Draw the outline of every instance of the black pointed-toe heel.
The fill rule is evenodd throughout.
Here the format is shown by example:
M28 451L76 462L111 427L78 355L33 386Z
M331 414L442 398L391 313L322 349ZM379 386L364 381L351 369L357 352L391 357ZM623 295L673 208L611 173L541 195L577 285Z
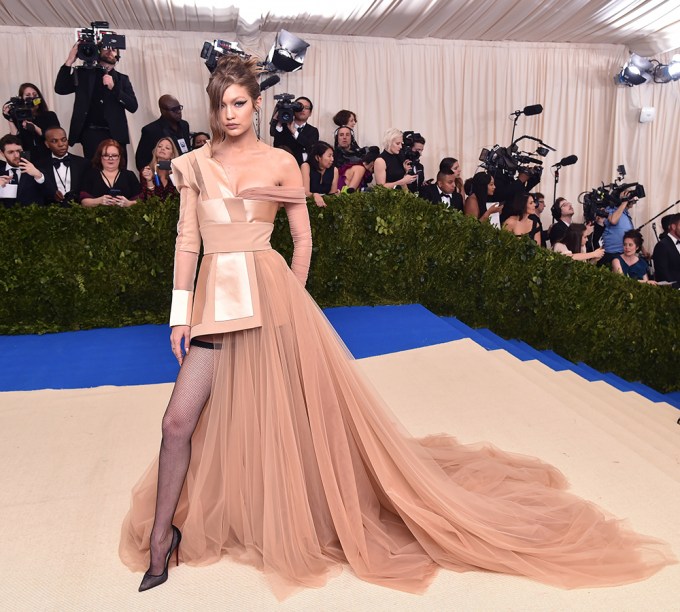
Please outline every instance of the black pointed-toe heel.
M173 535L170 548L166 554L164 570L160 575L151 575L148 570L146 571L139 587L139 592L142 592L151 589L160 585L167 581L168 575L168 566L173 553L174 551L176 554L176 565L179 565L178 555L179 553L179 546L182 536L181 532L176 526L172 525L172 529Z

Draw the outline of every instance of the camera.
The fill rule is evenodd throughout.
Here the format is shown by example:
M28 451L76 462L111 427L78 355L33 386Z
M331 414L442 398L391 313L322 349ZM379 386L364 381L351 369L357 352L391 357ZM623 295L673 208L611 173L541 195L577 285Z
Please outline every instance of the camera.
M291 123L294 119L295 113L303 111L303 105L299 102L294 101L294 94L284 93L274 96L274 98L277 102L274 111L277 116L277 121L283 124Z
M205 64L211 74L215 69L219 58L226 54L235 54L246 58L251 57L242 50L237 42L231 42L219 39L216 39L211 42L205 41L199 56L205 60Z
M423 138L420 133L408 130L408 131L403 132L403 142L402 147L398 154L399 159L402 163L406 161L411 162L411 167L407 174L417 175L417 169L415 166L420 159L420 152L412 150L414 143L418 141L422 142Z
M89 28L80 28L76 30L76 34L78 45L77 53L76 57L83 62L84 68L94 68L97 64L100 52L102 48L109 48L118 50L126 48L126 41L124 35L120 35L109 29L109 23L105 21L92 21Z
M31 120L33 116L33 109L42 103L40 98L27 99L25 100L20 97L12 97L5 105L9 107L3 115L8 121L12 121L17 127L25 120Z
M607 185L604 184L589 191L581 193L578 201L583 204L584 218L586 222L591 223L598 217L604 218L608 217L607 208L620 206L624 202L634 201L638 199L646 196L644 186L637 182L627 183L622 183L626 173L625 167L622 164L617 167L618 177L611 183Z

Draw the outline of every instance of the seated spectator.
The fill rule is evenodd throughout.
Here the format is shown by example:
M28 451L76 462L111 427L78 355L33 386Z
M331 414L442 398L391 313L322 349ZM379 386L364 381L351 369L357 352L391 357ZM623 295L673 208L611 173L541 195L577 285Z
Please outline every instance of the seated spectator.
M338 169L338 189L349 191L365 191L372 180L375 161L379 154L379 150L376 146L367 148L369 149L362 158L360 163L352 163L346 164Z
M339 111L333 118L335 125L339 127L346 126L353 130L356 126L357 122L357 117L355 113L351 111L343 109Z
M461 177L461 169L459 161L455 158L451 157L445 157L440 161L439 170L444 171L450 170L454 174L455 184L455 192L461 195L461 201L464 200L464 186Z
M192 150L196 150L206 144L210 139L210 135L205 132L197 132L192 134Z
M153 150L150 164L144 167L140 173L140 180L142 187L142 199L145 200L154 196L164 199L172 195L177 195L178 193L170 176L171 172L170 161L179 155L172 138L164 137L159 140Z
M383 150L375 161L374 168L375 180L377 185L392 189L400 188L408 191L408 185L418 179L415 175L408 173L411 169L411 162L402 160L399 154L402 148L403 142L403 135L401 131L395 128L390 128L385 133L383 139Z
M642 248L643 240L641 233L637 230L633 229L625 232L623 239L623 253L616 255L612 262L612 271L646 283L657 284L653 281L650 281L648 275L648 263L639 255Z
M347 164L360 162L361 158L361 151L354 137L353 131L347 126L341 126L335 130L334 143L334 164L339 168Z
M64 129L60 127L51 127L44 130L45 144L50 156L35 164L40 171L42 176L35 181L39 184L43 195L45 203L65 206L72 202L79 202L81 189L85 175L89 172L90 162L82 157L69 152L68 138Z
M537 243L540 244L541 238L541 224L535 214L536 210L535 200L531 194L525 193L515 195L512 204L513 214L506 219L502 227L517 236L528 236Z
M663 216L661 221L664 234L655 247L653 251L653 258L655 269L655 279L658 281L670 282L675 283L676 287L680 286L680 213Z
M500 228L499 214L503 208L503 204L492 204L490 207L487 199L495 193L495 185L494 178L489 174L485 172L478 172L471 178L466 180L464 187L467 196L464 203L464 212L466 215L473 216L484 222L490 222Z
M170 138L173 142L175 150L183 154L189 152L190 140L190 128L188 122L182 119L182 113L183 107L175 97L168 94L163 94L158 101L160 117L154 121L142 127L140 140L135 155L136 167L141 170L150 163L154 149L159 141L163 138Z
M11 207L17 204L22 205L28 205L33 203L42 204L42 194L35 179L40 178L42 173L28 160L22 157L23 151L20 138L16 135L8 134L0 139L0 150L6 161L0 161L0 206Z
M320 194L335 194L338 190L338 169L334 167L333 163L334 159L332 146L324 141L320 141L313 146L308 161L301 164L301 170L306 196L313 195L317 206L325 206Z
M10 134L19 136L23 150L30 153L31 158L34 163L43 158L49 157L49 153L44 145L44 133L47 128L60 126L59 120L56 114L49 109L44 97L36 85L27 82L20 85L18 95L26 103L30 103L32 115L30 119L17 120L13 119L8 103L3 106L3 116L8 120Z
M604 254L604 248L599 248L590 252L586 251L586 246L589 234L592 230L592 226L576 223L571 223L559 242L556 242L553 248L554 252L570 257L575 260L582 261L596 261L602 258Z
M464 203L462 197L456 190L456 174L451 170L440 170L437 175L436 184L429 183L423 186L419 193L419 197L433 203L443 203L447 209L462 212Z
M567 229L571 223L575 213L573 205L564 197L558 197L551 208L552 217L555 221L548 230L550 244L553 249L555 244L560 241L565 234Z
M137 177L132 171L126 169L126 160L124 150L118 142L112 139L107 139L99 143L92 161L92 166L84 178L81 193L81 204L85 207L92 207L102 205L127 207L135 204L141 193L141 186Z

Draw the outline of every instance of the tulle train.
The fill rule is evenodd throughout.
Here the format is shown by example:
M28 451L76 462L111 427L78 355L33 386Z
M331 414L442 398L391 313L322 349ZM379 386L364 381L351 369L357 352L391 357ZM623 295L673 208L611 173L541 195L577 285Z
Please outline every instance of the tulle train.
M217 350L212 392L193 436L191 462L174 521L183 531L180 559L195 566L217 562L224 554L262 569L270 579L277 596L284 597L300 586L320 586L345 563L363 580L411 592L423 592L439 566L459 571L483 569L528 577L564 588L614 585L643 579L675 559L664 543L635 533L594 505L565 491L566 482L560 471L534 458L507 453L488 445L465 446L444 435L416 441L404 431L363 378L333 328L275 251L256 252L257 275L262 306L263 327L225 334ZM119 555L132 570L146 570L156 494L157 465L154 461L133 490L131 509L123 524Z

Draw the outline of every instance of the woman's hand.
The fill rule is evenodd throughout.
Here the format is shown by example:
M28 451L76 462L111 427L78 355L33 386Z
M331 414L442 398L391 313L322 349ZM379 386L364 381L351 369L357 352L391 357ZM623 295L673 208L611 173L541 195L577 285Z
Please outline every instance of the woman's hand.
M498 213L502 212L503 208L503 204L495 204L487 208L486 214L487 213L489 217L491 214Z
M409 184L413 182L417 179L417 175L407 174L405 174L402 178L397 181L396 184L404 186Z
M23 129L28 130L35 132L38 136L42 136L42 130L34 123L30 121L26 120L24 120L22 124Z
M311 194L313 195L314 202L317 207L327 207L326 203L321 195L321 194L315 193Z
M146 180L149 185L149 187L153 187L153 173L150 167L151 166L146 166L142 169L141 174L141 176Z
M592 251L591 255L592 255L591 259L595 259L599 261L603 256L604 256L605 252L604 248L601 247L597 249L593 251Z
M112 196L111 196L107 194L106 195L102 195L101 197L95 199L96 205L112 206L116 205L116 199Z
M137 200L130 200L124 196L121 195L114 198L115 202L116 205L122 207L129 207L135 204Z
M171 349L179 364L181 367L184 356L182 352L182 340L184 344L185 354L188 354L190 346L190 325L180 325L172 327L170 339L171 345Z

